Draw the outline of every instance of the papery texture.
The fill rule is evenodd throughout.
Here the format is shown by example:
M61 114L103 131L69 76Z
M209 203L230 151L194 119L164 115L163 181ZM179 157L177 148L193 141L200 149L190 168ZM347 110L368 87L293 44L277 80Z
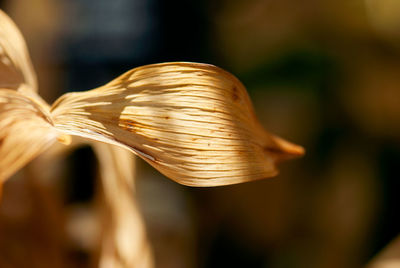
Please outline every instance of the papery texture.
M285 141L266 132L257 120L251 102L243 85L232 75L215 66L206 64L177 62L143 66L129 71L106 85L90 91L78 93L70 93L63 96L52 106L51 111L56 128L66 133L123 146L133 151L168 177L182 184L194 186L213 186L237 183L270 177L277 174L276 163L280 160L303 154L303 148Z
M52 126L50 116L42 106L33 100L16 91L7 89L0 89L0 183L4 182L6 178L13 174L16 171L45 150L56 140L59 134Z

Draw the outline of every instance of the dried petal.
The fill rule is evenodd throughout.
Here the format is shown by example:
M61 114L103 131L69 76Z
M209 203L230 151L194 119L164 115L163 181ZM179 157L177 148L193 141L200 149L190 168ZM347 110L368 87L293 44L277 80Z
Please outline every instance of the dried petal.
M243 85L235 77L219 68L207 64L177 62L144 66L131 70L104 86L90 91L63 95L52 107L51 111L56 128L67 133L122 146L133 151L168 177L182 184L194 186L214 186L231 184L271 177L277 174L276 163L280 160L303 154L303 148L285 141L266 132L257 120L251 102Z
M16 91L7 89L0 89L0 184L16 171L45 150L56 140L59 135L58 131L52 127L49 115L42 106L33 100Z
M23 37L15 24L4 12L0 10L0 88L17 89L20 91L28 90L33 91L37 91L37 79L31 63L28 51ZM23 83L25 86L20 88Z

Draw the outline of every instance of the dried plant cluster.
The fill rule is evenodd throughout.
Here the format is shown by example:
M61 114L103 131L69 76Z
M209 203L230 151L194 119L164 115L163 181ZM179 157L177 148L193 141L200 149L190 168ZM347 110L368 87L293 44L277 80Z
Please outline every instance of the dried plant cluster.
M51 106L44 102L37 93L37 83L23 38L13 23L5 14L1 12L0 21L1 26L0 39L0 73L1 77L0 104L0 181L2 182L14 172L57 141L68 143L70 134L123 147L132 151L170 178L180 183L193 186L211 186L231 184L270 177L277 174L276 163L280 160L303 154L303 148L285 141L266 132L257 120L249 98L243 85L234 76L212 65L196 63L176 62L148 65L133 69L102 87L84 92L64 94Z
M104 199L110 222L104 240L100 264L105 267L132 267L132 263L146 262L139 267L151 266L150 254L144 259L131 254L135 251L125 238L133 236L137 238L139 250L143 253L144 228L132 199L132 165L128 161L133 155L115 146L127 149L142 158L166 176L182 184L193 186L214 186L238 183L271 177L277 174L276 162L296 156L301 156L304 152L303 148L288 142L265 131L257 119L249 97L242 83L231 74L215 66L198 63L174 62L148 65L132 69L104 86L84 92L64 94L51 107L38 94L36 78L23 38L15 25L7 15L0 11L0 186L15 172L55 143L69 144L72 136L83 137L93 144L101 165L100 169L104 191ZM114 256L118 256L120 263L116 265Z

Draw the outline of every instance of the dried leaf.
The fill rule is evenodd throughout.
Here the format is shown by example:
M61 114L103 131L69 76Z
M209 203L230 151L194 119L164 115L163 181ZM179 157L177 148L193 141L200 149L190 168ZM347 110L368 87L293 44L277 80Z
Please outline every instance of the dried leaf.
M0 9L0 87L22 91L30 90L31 91L37 91L37 79L31 63L28 51L23 37L14 22ZM26 86L19 88L23 83Z
M177 62L149 65L137 68L126 73L104 86L87 92L65 94L52 106L51 111L55 127L68 134L76 135L125 147L136 153L168 177L182 184L193 186L213 186L231 184L271 177L277 174L276 163L280 160L303 154L303 148L285 141L266 132L257 120L251 102L243 85L235 77L219 68L206 64Z
M52 126L49 114L40 104L16 91L7 89L0 89L0 184L4 182L6 178L13 174L16 171L45 150L58 138L59 134Z

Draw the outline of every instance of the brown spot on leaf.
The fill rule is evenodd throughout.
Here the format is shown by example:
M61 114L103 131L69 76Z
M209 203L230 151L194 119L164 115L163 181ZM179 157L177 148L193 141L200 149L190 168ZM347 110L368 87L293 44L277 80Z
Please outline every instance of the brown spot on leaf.
M133 120L129 119L120 119L119 122L118 126L121 128L125 130L132 131L135 127L136 124L137 126L137 122Z
M232 89L232 99L235 103L236 102L239 100L238 90L236 86L234 85Z
M268 146L264 147L264 151L265 151L269 153L275 154L279 154L283 153L282 150L279 149L275 147L271 147Z

